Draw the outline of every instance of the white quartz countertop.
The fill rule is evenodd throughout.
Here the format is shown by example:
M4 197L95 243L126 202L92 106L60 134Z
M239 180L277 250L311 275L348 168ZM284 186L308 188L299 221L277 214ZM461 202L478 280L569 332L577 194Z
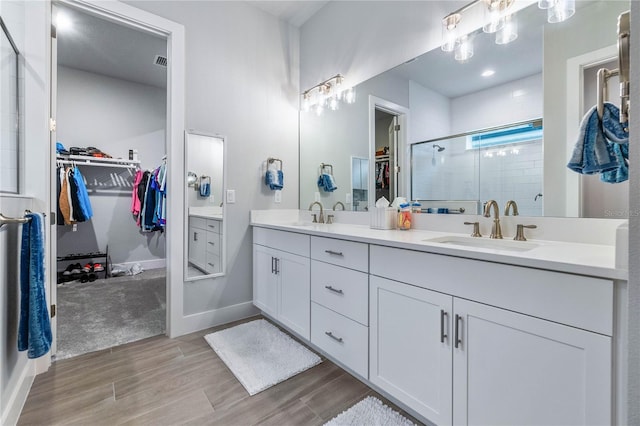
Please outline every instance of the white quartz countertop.
M468 234L461 234L413 229L404 231L400 230L377 230L365 225L339 223L327 224L313 224L303 222L253 219L250 225L280 230L302 233L316 236L342 239L405 249L520 266L612 279L628 280L628 270L616 268L615 253L615 246L529 239L525 244L535 247L527 251L515 251L493 248L463 246L426 240L442 237L468 237ZM520 243L509 239L513 245ZM482 239L489 239L485 235Z
M221 214L207 213L191 213L190 212L189 217L196 217L208 219L223 220L223 215Z

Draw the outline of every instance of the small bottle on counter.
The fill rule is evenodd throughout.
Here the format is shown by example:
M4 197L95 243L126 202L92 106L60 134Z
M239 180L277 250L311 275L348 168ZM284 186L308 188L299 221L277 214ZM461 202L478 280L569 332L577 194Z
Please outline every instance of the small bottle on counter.
M421 205L419 202L415 201L411 203L411 209L413 214L421 213L422 211Z
M411 208L409 203L403 203L399 205L397 225L398 229L403 230L407 230L411 229L412 216L411 213Z

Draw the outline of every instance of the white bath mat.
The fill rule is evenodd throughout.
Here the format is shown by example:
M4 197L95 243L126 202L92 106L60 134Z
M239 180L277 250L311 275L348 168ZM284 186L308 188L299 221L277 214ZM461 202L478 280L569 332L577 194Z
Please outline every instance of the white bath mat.
M206 335L205 339L241 383L251 396L270 387L318 364L322 361L318 356L265 320L260 319Z
M369 396L332 419L323 426L415 426L415 424L401 414L384 404L377 398Z

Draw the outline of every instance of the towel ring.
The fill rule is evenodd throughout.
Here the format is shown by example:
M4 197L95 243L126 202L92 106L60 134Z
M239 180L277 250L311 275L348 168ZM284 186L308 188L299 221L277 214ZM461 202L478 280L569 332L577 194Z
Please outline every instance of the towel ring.
M610 70L605 68L600 68L597 73L597 109L598 117L602 119L604 111L604 104L608 99L608 87L607 83L609 78L619 75L619 69Z
M329 174L333 174L333 167L331 164L321 163L320 166L320 174L323 174L325 171L325 169L329 169Z
M283 168L283 163L281 159L269 157L267 161L269 165L275 162L279 162L279 170L282 170Z

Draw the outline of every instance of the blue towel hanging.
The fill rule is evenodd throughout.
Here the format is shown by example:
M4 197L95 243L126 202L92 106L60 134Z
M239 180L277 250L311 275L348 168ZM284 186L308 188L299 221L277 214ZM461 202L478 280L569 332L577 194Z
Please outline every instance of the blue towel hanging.
M317 185L326 192L332 192L336 190L337 188L335 181L332 175L328 173L323 173L319 176L318 180Z
M21 295L20 316L17 342L19 351L28 350L28 358L37 358L42 356L50 350L52 339L51 327L45 292L45 240L43 215L38 213L28 213L25 217L31 220L22 225L22 231L20 269L20 281Z
M283 189L284 183L283 173L282 170L277 170L274 168L269 168L265 175L265 184L272 190L279 190Z

